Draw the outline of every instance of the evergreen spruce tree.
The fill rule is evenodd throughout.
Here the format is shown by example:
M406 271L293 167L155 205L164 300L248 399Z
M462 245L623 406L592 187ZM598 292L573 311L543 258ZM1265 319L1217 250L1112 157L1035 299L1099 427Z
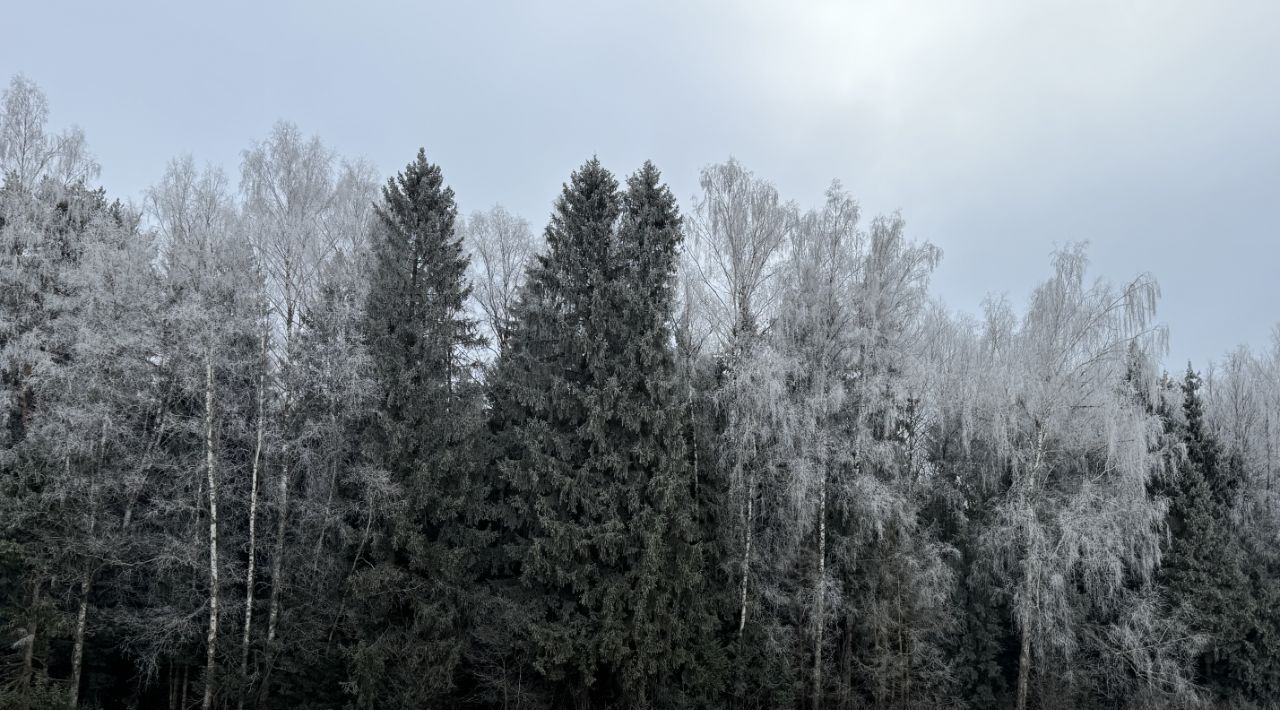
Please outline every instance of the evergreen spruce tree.
M594 159L575 172L560 197L546 234L549 249L532 267L511 336L497 366L492 385L493 416L503 457L499 465L512 493L517 537L511 549L521 573L520 602L526 619L525 642L530 660L547 682L547 700L557 707L668 706L694 702L707 690L698 657L714 657L697 643L709 636L711 618L700 589L703 562L695 522L692 483L671 332L675 261L681 238L679 215L672 195L649 163L629 180L627 193L620 193L615 178Z
M1280 692L1280 583L1280 557L1273 542L1280 533L1280 525L1274 519L1260 516L1261 520L1245 534L1245 571L1249 579L1251 599L1241 644L1234 649L1235 679L1244 696L1260 707L1272 707L1277 703Z
M716 623L705 587L705 555L697 524L692 463L685 438L687 413L676 363L672 327L676 262L682 238L681 221L676 201L654 165L648 162L628 180L618 238L620 277L608 282L616 291L616 314L625 329L617 375L625 427L613 444L629 453L642 507L631 528L642 563L631 571L632 650L625 657L624 689L629 705L644 706L652 703L657 707L704 707L716 689L720 656L711 640Z
M1176 600L1191 600L1195 630L1210 634L1210 640L1200 659L1200 680L1222 701L1237 704L1249 703L1271 708L1276 702L1276 688L1280 686L1280 617L1276 602L1280 597L1275 584L1277 564L1274 544L1275 524L1269 515L1258 516L1250 528L1241 526L1240 500L1246 474L1240 452L1226 450L1210 429L1200 392L1201 378L1189 367L1183 384L1185 428L1183 432L1188 468L1200 472L1202 481L1191 479L1192 494L1172 500L1172 515L1180 515L1183 524L1182 545L1186 552L1172 559L1170 595ZM1179 535L1174 537L1173 551L1178 552Z
M352 598L357 604L352 626L364 631L352 658L352 682L360 708L419 707L445 694L453 686L463 638L462 600L469 591L465 523L470 496L460 453L478 417L478 391L470 352L481 344L476 324L465 312L467 258L454 229L456 209L452 190L444 186L440 168L428 162L421 149L415 160L385 186L372 245L372 271L365 319L367 349L380 398L369 437L368 454L375 465L382 467L399 494L386 498L366 557L374 563L355 580Z
M1240 673L1239 664L1246 661L1243 645L1248 623L1254 612L1239 538L1232 525L1230 503L1237 479L1213 434L1205 426L1199 376L1189 367L1182 384L1184 421L1170 425L1179 428L1187 456L1175 470L1171 487L1168 520L1170 537L1160 576L1175 611L1193 632L1207 635L1208 642L1199 660L1197 680L1219 697L1226 698L1236 695L1236 678Z
M622 428L613 412L618 390L609 367L619 328L609 307L610 256L621 206L616 179L594 159L573 174L557 203L546 233L547 250L531 268L514 327L496 370L493 394L494 417L502 421L499 441L505 455L499 466L511 489L513 524L521 531L511 550L521 578L524 644L534 666L547 681L549 699L558 706L590 707L618 692L616 670L605 656L605 650L621 647L627 621L625 571L637 562L628 542L628 522L634 518L639 501L625 494L628 483L616 474L624 453L606 444L608 433Z

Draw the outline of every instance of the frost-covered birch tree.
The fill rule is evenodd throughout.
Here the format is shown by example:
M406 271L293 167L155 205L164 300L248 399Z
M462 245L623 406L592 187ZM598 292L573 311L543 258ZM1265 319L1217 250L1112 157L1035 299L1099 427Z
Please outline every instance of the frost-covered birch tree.
M0 177L22 190L32 193L46 179L62 187L84 182L98 175L99 167L88 151L85 136L79 128L74 127L54 136L47 133L48 101L44 94L31 80L16 74L0 97Z
M833 478L846 469L854 456L839 416L846 403L846 384L852 363L856 308L853 300L861 237L858 228L859 208L836 184L829 189L824 209L806 214L793 230L784 280L778 340L787 357L788 399L794 426L786 455L790 469L789 496L796 518L797 537L807 542L797 552L800 558L811 557L810 565L800 560L798 565L812 579L802 597L809 601L802 617L807 618L811 649L810 706L820 709L827 691L823 672L827 663L826 635L829 624L829 609L838 592L828 575L828 510Z
M805 620L812 642L811 706L820 706L827 696L844 705L861 693L881 706L912 706L946 697L948 673L938 648L946 627L950 577L940 546L919 519L934 474L921 445L922 390L917 359L928 280L940 254L932 245L909 242L901 218L876 217L865 231L859 227L857 204L835 184L828 192L825 205L801 222L790 256L777 340L792 362L787 382L795 427L790 490L801 520L798 531L817 551ZM834 676L823 673L829 662L843 670ZM837 632L827 644L829 627Z
M537 247L527 220L512 214L498 204L486 211L475 211L457 226L470 256L469 278L472 284L472 298L478 306L486 324L488 346L497 354L507 339L514 308L528 268Z
M238 456L239 444L252 451L262 422L251 413L258 409L258 386L262 376L261 343L264 331L264 295L250 247L243 235L225 176L216 168L197 169L190 157L173 160L164 178L148 195L163 247L162 265L168 294L162 329L165 339L158 364L172 383L171 404L175 430L168 439L173 470L168 511L174 524L188 526L192 539L203 539L207 547L203 554L177 548L160 557L177 564L161 566L159 579L191 573L190 566L202 564L207 573L205 599L173 599L175 606L198 603L208 609L203 643L204 691L202 707L212 707L219 697L221 629L224 611L232 606L225 581L238 560L228 555L228 540L236 540L241 529L227 513L240 509L240 490L227 487L246 467L254 477L258 464ZM179 625L153 630L148 643L151 658L177 655L185 659L194 640L190 629ZM257 482L252 479L247 505L256 508Z
M296 407L303 374L298 365L297 340L302 314L314 303L323 272L337 253L359 260L366 247L365 235L373 217L372 206L376 190L370 167L362 162L341 162L317 137L306 138L293 123L278 122L266 140L243 152L240 184L245 229L266 282L270 315L275 409L267 415L274 421L279 444L267 460L276 471L273 496L274 528L270 545L270 588L266 618L266 640L270 659L277 658L282 595L288 586L290 500L299 461L307 453L294 445L303 419ZM268 670L276 663L269 659Z
M990 473L1008 480L992 524L985 534L1005 589L1010 594L1019 641L1016 707L1069 702L1071 658L1084 642L1083 616L1092 611L1112 611L1121 603L1130 580L1148 583L1158 564L1163 505L1147 491L1156 466L1154 441L1160 422L1132 398L1124 385L1131 345L1150 353L1160 346L1162 331L1153 321L1158 289L1152 278L1144 275L1118 288L1101 281L1090 284L1084 279L1087 262L1083 246L1075 245L1054 254L1054 276L1037 288L1019 324L1003 306L989 310L983 347L991 377L982 387L980 438L990 437L996 457Z
M777 354L760 344L759 336L768 327L776 297L775 279L795 217L795 209L781 200L775 188L733 160L704 168L701 177L702 196L696 199L689 223L690 240L687 270L697 288L688 292L701 297L697 312L711 324L718 340L724 372L714 397L726 418L720 444L721 465L728 479L730 499L739 512L734 531L720 530L738 540L729 546L736 549L737 633L740 638L746 628L751 593L753 560L761 555L756 535L759 495L775 489L760 479L778 475L778 463L774 459L773 438L785 426L780 362Z

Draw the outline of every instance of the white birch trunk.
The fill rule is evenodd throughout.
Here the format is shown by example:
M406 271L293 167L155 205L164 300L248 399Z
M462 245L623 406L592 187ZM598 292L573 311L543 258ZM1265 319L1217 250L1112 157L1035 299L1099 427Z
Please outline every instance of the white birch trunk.
M1021 613L1020 626L1020 650L1016 702L1016 710L1026 710L1027 704L1031 666L1031 633L1030 629L1032 610L1027 608ZM1035 452L1031 470L1028 479L1021 492L1024 506L1031 506L1028 500L1037 483L1037 476L1043 461L1045 445L1045 431L1037 431ZM1024 566L1027 570L1024 577L1024 584L1034 585L1035 589L1031 595L1023 595L1028 598L1023 604L1030 606L1038 593L1039 573L1039 560L1029 559ZM1030 545L1031 532L1029 522L1025 527L1027 539L1025 555L1034 555Z
M72 652L72 673L69 685L68 708L74 710L78 705L79 689L81 682L89 600L93 571L91 566L86 562L86 566L82 574L80 588L80 598L77 611L77 619ZM96 511L93 507L95 503L94 486L90 485L90 508L89 535L92 539L96 530ZM70 478L70 456L65 459L68 478ZM106 424L104 420L103 439L98 446L105 445Z
M85 644L89 598L92 581L92 572L87 568L82 577L72 658L72 674L69 686L69 693L67 707L73 710L78 707L78 699L82 673L84 648Z
M815 628L813 682L813 709L817 710L821 707L822 691L822 674L825 601L824 595L826 537L826 523L825 519L826 501L826 482L825 475L821 484L819 501L817 578L815 584Z
M1030 636L1028 631L1024 630L1021 635L1021 647L1019 659L1019 672L1018 676L1016 706L1017 710L1026 710L1027 704L1030 664Z
M740 609L738 635L740 639L744 631L747 608L749 567L753 537L753 515L754 481L749 486L744 520L745 526L745 539L740 596Z
M251 470L251 483L249 517L248 557L246 575L245 600L245 609L242 635L240 673L242 682L247 684L249 651L251 635L256 558L256 528L259 468L262 454L265 423L264 416L265 381L267 336L264 332L262 339L262 360L257 392L257 427L255 448ZM247 688L243 688L238 705L242 709Z
M216 668L216 649L218 634L219 610L218 520L217 503L217 482L214 459L213 403L214 397L212 360L206 357L205 408L205 434L209 516L210 603L210 613L207 640L207 652L205 686L201 710L211 710L213 703L214 687Z
M278 482L278 493L280 505L272 564L272 586L269 601L269 611L267 641L269 645L273 643L276 637L283 572L283 560L287 523L288 501L288 483L289 467L286 459L281 465L281 470ZM295 311L294 301L287 297L286 310L286 327L285 340L286 358L291 360L292 352L293 315ZM285 387L284 413L286 418L291 410L291 398L290 385L286 378ZM292 281L286 272L285 284L290 285Z

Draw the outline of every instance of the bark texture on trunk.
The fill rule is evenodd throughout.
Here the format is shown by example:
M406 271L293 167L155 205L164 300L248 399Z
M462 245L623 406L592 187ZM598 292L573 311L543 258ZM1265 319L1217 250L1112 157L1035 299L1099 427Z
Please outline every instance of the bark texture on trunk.
M170 660L168 684L168 706L169 710L177 710L178 694L177 673L176 669Z
M745 540L741 579L740 600L740 609L738 631L739 639L744 632L747 607L749 568L752 544L753 540L753 507L754 487L752 483L749 487L744 519L745 527Z
M87 616L92 580L92 572L89 568L82 575L72 659L72 673L69 685L68 708L74 710L78 707L79 691L82 673L87 623Z
M34 650L38 640L39 626L39 609L41 594L41 583L37 581L32 592L32 603L30 617L28 640L24 649L22 665L19 678L19 682L22 689L22 703L21 710L29 710L30 706L31 683L33 678L34 668Z
M247 686L248 664L252 622L256 560L256 527L258 496L258 483L260 464L262 457L265 422L264 413L266 357L267 338L265 332L262 338L262 369L259 374L257 394L257 422L256 441L251 470L251 482L248 532L248 554L245 590L245 609L242 633L240 668L241 683ZM238 708L243 708L247 687L241 690Z
M213 702L216 668L216 649L218 636L219 610L218 518L217 501L217 480L214 458L214 432L213 421L214 387L212 360L206 359L205 405L205 436L209 515L210 611L207 644L206 673L202 709L211 710Z
M1025 710L1027 706L1028 691L1030 668L1030 634L1024 630L1021 635L1021 647L1019 659L1019 667L1017 687L1016 710Z
M1026 710L1028 699L1031 664L1031 640L1032 608L1022 610L1020 622L1020 648L1016 703L1016 710ZM1046 437L1045 432L1037 427L1036 444L1031 470L1020 494L1023 498L1023 505L1030 506L1030 498L1038 483L1037 478L1044 461ZM1026 529L1025 554L1034 556L1026 561L1023 584L1031 587L1031 596L1033 600L1038 598L1041 569L1032 549L1030 527ZM1023 604L1032 605L1033 601L1024 601Z
M280 504L272 563L272 583L269 604L269 611L267 640L269 644L274 642L277 632L277 628L283 572L283 563L288 505L288 463L281 465L281 471L278 482L278 493Z
M817 710L821 707L822 691L823 650L825 601L824 595L826 537L826 483L824 479L821 487L819 499L817 574L815 585L815 629L813 683L813 709Z

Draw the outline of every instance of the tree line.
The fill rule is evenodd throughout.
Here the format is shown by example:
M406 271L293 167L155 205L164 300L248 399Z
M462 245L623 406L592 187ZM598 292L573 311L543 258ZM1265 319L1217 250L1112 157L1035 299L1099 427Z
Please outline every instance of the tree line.
M1270 353L1239 349L1206 371L1162 372L1165 332L1155 317L1159 286L1148 274L1118 284L1089 277L1083 245L1062 247L1025 305L991 297L978 317L951 312L927 290L941 251L909 238L899 215L864 218L857 201L836 182L813 208L802 208L734 160L706 167L685 211L651 162L620 178L593 157L565 181L541 238L501 206L462 217L442 172L421 150L389 181L282 122L242 154L238 187L219 168L175 158L138 208L107 197L82 132L49 133L47 100L32 82L15 76L0 103L0 708L808 708L1280 708L1280 535L1273 484L1280 433L1280 331Z

